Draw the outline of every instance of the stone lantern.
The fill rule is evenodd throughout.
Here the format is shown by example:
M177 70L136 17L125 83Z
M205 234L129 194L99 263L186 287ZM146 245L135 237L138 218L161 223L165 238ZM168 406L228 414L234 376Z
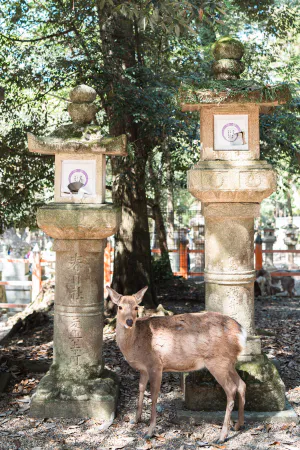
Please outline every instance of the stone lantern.
M106 238L114 234L118 228L121 218L121 210L114 205L105 203L105 155L126 155L126 136L112 137L102 137L98 125L92 125L97 109L93 102L96 97L96 91L88 86L80 85L71 91L69 110L72 120L71 124L59 127L50 136L38 137L28 133L29 151L55 155L55 191L54 202L40 208L37 214L37 222L40 228L55 240L53 248L56 252L56 275L54 322L53 363L49 371L41 381L31 403L31 415L38 417L90 417L107 420L114 417L118 393L118 381L113 373L105 369L102 354L103 328L103 300L104 252L106 245Z
M213 65L215 80L182 85L180 92L182 111L200 111L201 159L188 173L188 190L202 203L205 222L205 298L206 310L219 312L231 316L247 329L248 335L246 348L239 361L237 368L247 385L246 402L246 410L261 411L279 411L285 409L285 392L284 385L275 366L262 354L260 337L256 335L254 319L254 218L260 216L260 202L276 190L276 177L271 165L264 161L260 160L259 119L260 108L274 106L286 102L290 95L288 88L284 86L262 87L254 82L237 80L244 67L241 61L244 52L243 45L235 39L223 38L214 45L213 53L216 60ZM205 369L185 375L184 382L185 406L190 410L219 410L225 408L226 402L225 393ZM182 410L179 414L180 420L184 420L188 415ZM197 412L194 418L201 420L201 413Z
M204 251L204 218L201 213L201 203L197 204L189 209L192 211L196 211L196 215L190 219L190 226L193 231L193 241L196 251L200 250ZM194 253L194 262L192 272L203 272L204 268L204 253Z
M298 241L299 229L297 226L293 225L293 221L292 217L289 217L289 220L288 225L285 226L285 235L284 242L287 247L290 251L296 250L296 246ZM294 262L294 254L289 252L288 257L288 268L292 270L294 269L298 269L298 267Z
M272 222L270 221L269 220L263 230L264 234L262 240L265 245L266 250L268 250L273 251L273 247L275 242L276 242L275 230L276 230ZM265 261L264 266L265 269L270 271L275 270L275 268L273 260L273 253L266 253Z

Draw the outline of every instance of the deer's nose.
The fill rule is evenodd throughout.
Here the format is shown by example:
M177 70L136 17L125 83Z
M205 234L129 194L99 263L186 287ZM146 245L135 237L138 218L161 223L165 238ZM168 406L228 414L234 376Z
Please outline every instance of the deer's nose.
M133 323L133 320L132 319L128 319L127 318L126 323L129 327L132 327Z

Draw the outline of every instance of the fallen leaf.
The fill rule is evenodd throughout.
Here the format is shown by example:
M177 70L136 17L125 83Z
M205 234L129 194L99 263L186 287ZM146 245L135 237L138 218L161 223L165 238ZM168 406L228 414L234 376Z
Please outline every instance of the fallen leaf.
M161 435L155 435L156 440L158 440L162 442L165 442L167 440Z
M272 446L276 446L281 444L280 443L279 441L275 441L272 443L268 445Z

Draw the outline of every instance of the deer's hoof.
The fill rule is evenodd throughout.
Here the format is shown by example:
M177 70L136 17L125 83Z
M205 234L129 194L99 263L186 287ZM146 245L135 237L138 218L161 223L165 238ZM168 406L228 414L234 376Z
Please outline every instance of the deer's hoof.
M234 430L237 431L245 429L245 426L244 425L240 425L239 422L237 422L234 427Z
M145 437L146 441L147 440L151 439L152 435L146 434Z
M227 438L227 436L223 437L224 436L220 436L220 437L216 442L217 445L221 444L225 442Z

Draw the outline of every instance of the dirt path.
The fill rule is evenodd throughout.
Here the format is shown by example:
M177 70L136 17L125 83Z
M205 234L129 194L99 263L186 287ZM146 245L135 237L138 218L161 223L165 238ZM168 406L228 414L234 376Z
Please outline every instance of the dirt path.
M229 440L221 446L213 444L218 437L221 424L194 426L193 424L178 426L172 423L176 406L182 397L179 385L179 374L164 373L159 405L157 436L146 442L144 436L150 415L150 393L147 389L143 418L144 422L136 426L129 423L134 416L138 387L138 374L128 366L117 347L114 338L114 333L107 333L104 337L104 351L107 367L116 372L121 380L121 390L117 417L112 426L105 431L101 430L101 423L93 420L65 420L57 419L39 420L29 417L30 396L36 387L43 374L31 372L24 368L24 361L38 361L44 364L52 362L52 331L53 323L51 317L49 323L30 332L20 333L0 348L0 371L5 371L7 367L5 360L16 362L10 367L13 377L5 393L0 395L0 450L13 449L33 449L38 450L53 449L149 449L153 448L186 450L202 448L213 449L286 449L293 450L300 448L300 426L295 424L290 425L262 426L258 423L247 423L244 431L238 432L231 431ZM290 300L286 298L256 300L256 325L262 337L264 351L271 357L275 357L280 361L281 374L287 389L287 397L300 417L300 300ZM203 310L203 303L191 302L193 296L188 296L182 301L164 298L164 306L178 312Z

